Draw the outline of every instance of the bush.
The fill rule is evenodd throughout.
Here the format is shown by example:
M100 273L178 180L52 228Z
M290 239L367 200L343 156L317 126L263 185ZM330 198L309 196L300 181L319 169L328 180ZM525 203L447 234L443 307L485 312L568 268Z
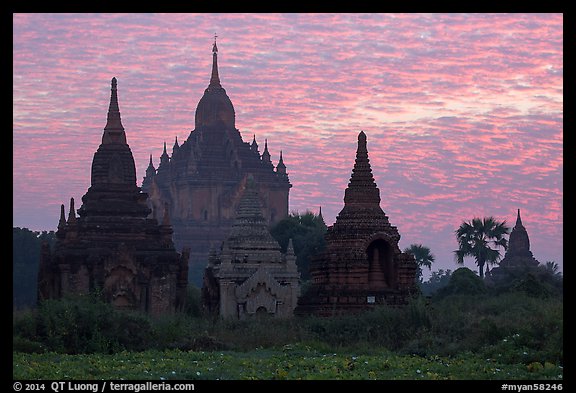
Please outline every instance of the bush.
M463 267L455 270L450 277L448 284L437 291L437 296L458 295L478 295L486 293L486 288L482 279L475 274L474 272L467 268Z
M30 316L24 316L14 321L13 330L21 345L27 341L41 343L46 350L72 354L83 353L112 353L123 349L134 350L142 350L148 346L151 336L150 322L147 318L137 313L121 312L115 311L112 306L99 300L94 296L85 296L69 297L57 300L53 299L42 302L34 314L33 320Z

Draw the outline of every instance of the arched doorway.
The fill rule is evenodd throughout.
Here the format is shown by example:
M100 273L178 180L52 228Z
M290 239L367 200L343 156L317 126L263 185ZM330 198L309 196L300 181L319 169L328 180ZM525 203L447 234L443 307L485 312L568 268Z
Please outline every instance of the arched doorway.
M396 282L396 273L394 265L392 247L383 239L376 239L370 243L367 249L367 254L369 263L368 274L368 280L369 288L376 290L394 287Z

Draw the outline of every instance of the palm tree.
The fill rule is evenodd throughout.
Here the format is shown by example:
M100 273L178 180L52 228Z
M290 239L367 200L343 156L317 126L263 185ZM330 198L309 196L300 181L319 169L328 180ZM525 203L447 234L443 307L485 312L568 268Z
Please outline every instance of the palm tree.
M421 244L411 244L409 247L404 249L404 252L412 254L415 258L416 262L418 266L416 278L421 280L422 272L422 268L426 267L431 271L431 265L435 260L435 256L431 252L430 248L426 247Z
M463 222L455 232L459 246L458 250L454 251L456 261L462 265L464 261L464 257L469 256L475 258L477 264L479 268L480 277L484 278L484 264L496 264L500 258L500 253L499 246L507 250L507 241L503 236L509 233L510 228L506 226L506 221L498 222L492 216L481 219L474 217L471 222Z
M545 271L549 273L550 275L558 277L562 276L562 274L559 270L559 265L554 261L547 261L545 264Z

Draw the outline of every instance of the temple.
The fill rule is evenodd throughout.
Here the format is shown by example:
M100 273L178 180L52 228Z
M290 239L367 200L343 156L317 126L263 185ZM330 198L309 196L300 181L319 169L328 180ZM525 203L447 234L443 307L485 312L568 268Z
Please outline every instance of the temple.
M488 282L501 279L505 280L509 280L528 271L528 270L539 266L539 261L536 260L530 250L530 243L527 231L522 222L520 214L520 209L518 209L516 222L509 236L508 245L504 258L500 262L498 266L492 269L486 278Z
M223 242L218 254L213 249L204 273L202 292L202 303L205 310L214 315L229 319L244 319L256 316L271 316L281 318L291 317L299 295L299 275L296 264L296 259L291 240L285 255L281 253L280 245L270 234L263 214L254 180L249 176L243 182L243 190L235 219L227 239Z
M182 308L186 294L188 270L188 250L177 254L172 239L172 230L168 209L162 209L162 223L149 217L150 209L147 205L147 196L137 185L135 165L132 153L127 141L118 106L117 81L114 77L111 83L111 95L107 119L101 143L93 158L91 169L91 185L82 199L82 206L76 211L73 197L70 201L68 219L65 215L65 206L61 205L60 218L56 234L57 240L53 252L45 244L42 249L38 281L38 300L59 298L67 294L86 294L90 292L98 292L117 309L138 310L157 315L176 311Z
M363 311L382 304L395 305L404 305L415 290L416 263L412 255L401 252L398 243L401 237L396 227L392 226L380 206L380 192L374 180L368 156L366 135L362 130L358 136L358 145L354 167L344 198L344 206L338 215L334 224L329 227L325 236L326 242L326 250L311 261L310 270L312 284L308 291L300 298L295 313L325 316Z
M235 112L233 104L221 84L218 69L218 49L215 40L212 51L212 69L209 84L197 106L195 114L195 128L181 145L176 138L170 156L165 143L158 168L153 167L152 156L141 188L149 194L149 205L153 211L152 216L157 215L168 205L174 231L174 241L177 247L190 247L190 280L199 287L211 248L218 248L231 229L241 197L243 180L250 174L254 179L265 222L269 227L288 216L289 191L291 187L281 151L276 168L273 164L266 139L261 155L254 135L251 143L245 142L235 124Z

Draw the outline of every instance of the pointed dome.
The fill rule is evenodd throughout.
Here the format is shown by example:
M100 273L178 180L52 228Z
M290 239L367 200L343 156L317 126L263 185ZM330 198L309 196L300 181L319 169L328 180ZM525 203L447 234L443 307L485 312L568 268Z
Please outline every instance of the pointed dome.
M195 126L197 130L203 126L216 126L235 129L235 111L231 101L227 95L225 90L221 85L218 72L217 56L218 50L215 39L213 47L213 57L212 70L210 82L198 104L196 111Z
M358 136L358 144L355 163L348 187L346 190L344 199L345 205L352 205L357 204L379 206L380 200L379 190L374 180L368 156L366 135L362 130Z
M107 121L102 138L102 142L95 154L93 158L91 172L91 186L100 185L120 184L132 186L136 186L136 174L135 165L132 153L126 141L126 135L120 119L120 113L118 104L117 87L117 79L112 77L111 95Z
M232 254L241 259L247 255L251 262L265 261L274 261L279 262L281 258L280 246L270 233L265 219L262 213L262 209L256 186L252 178L248 177L244 191L238 205L236 218L231 228L230 234L228 238L225 242L229 247Z
M358 144L355 162L347 189L345 191L344 202L344 206L338 215L334 227L334 231L349 231L356 227L361 221L365 227L380 228L392 228L389 223L388 218L380 206L380 196L379 191L373 177L368 155L366 134L362 130L358 136ZM396 229L390 229L391 232L397 233Z
M520 209L518 209L516 223L510 234L509 238L509 242L508 249L505 255L511 257L516 256L526 256L531 255L530 248L530 243L528 234L526 228L523 226L520 215Z

